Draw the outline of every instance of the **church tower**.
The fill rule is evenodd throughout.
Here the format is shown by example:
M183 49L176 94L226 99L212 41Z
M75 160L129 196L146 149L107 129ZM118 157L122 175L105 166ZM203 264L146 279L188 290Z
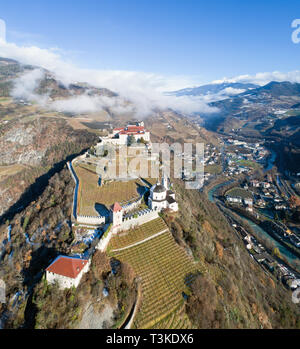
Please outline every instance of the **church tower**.
M169 189L169 180L168 178L164 173L162 177L162 181L161 183L163 187L167 190Z

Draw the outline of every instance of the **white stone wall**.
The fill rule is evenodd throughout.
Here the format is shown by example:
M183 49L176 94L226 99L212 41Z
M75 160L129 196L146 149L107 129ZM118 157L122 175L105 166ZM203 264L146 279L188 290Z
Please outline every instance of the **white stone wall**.
M78 215L77 218L77 223L85 224L96 225L100 225L105 224L105 220L106 220L104 216L86 216Z
M166 198L167 193L168 192L164 191L160 193L153 192L153 200L165 200Z
M123 145L127 145L128 137L126 134L122 134L124 135L119 135L119 143L117 144Z
M73 195L73 199L72 210L74 218L75 220L77 217L77 205L78 193L79 181L77 176L73 168L73 159L72 163L68 162L67 165L73 179L75 183L74 193Z
M176 201L175 203L169 204L169 207L172 211L177 212L178 210L178 204Z
M52 284L56 282L57 281L60 288L62 289L69 288L73 287L73 286L77 288L83 275L87 272L89 271L91 260L88 261L88 262L81 271L76 278L71 278L61 275L56 274L48 271L46 271L46 279L48 283Z
M143 215L139 216L136 218L131 218L123 221L123 223L120 229L121 230L128 230L135 227L146 223L159 217L158 212L154 211L149 211L151 212L146 213Z
M143 199L142 195L138 200L127 205L122 206L123 208L123 212L126 213L134 209L140 205L142 201L142 197Z
M239 198L227 197L227 201L237 203L242 203L242 199Z
M167 208L167 202L166 200L157 202L152 200L151 198L147 199L149 200L149 205L152 210L156 210L161 211L163 209Z
M150 132L148 131L146 131L145 134L141 135L142 136L139 138L143 138L145 141L150 142Z
M113 234L112 228L111 231L108 233L106 237L102 237L98 244L96 248L97 249L103 252L104 251L105 251L110 240Z
M118 138L103 137L101 143L97 143L100 145L112 144L114 145L123 144L127 144L125 143L120 143L125 140L121 140Z

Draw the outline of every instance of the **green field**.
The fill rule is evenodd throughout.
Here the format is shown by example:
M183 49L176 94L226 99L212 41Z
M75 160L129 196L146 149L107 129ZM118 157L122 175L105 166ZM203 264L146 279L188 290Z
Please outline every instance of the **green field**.
M204 169L205 173L216 174L221 174L222 172L222 166L220 165L205 165Z
M258 169L262 167L262 166L255 162L256 161L246 160L239 160L235 162L238 163L236 164L247 167L254 169Z
M240 197L243 199L249 198L253 199L253 195L248 191L242 188L236 187L233 188L229 190L225 193L225 196Z

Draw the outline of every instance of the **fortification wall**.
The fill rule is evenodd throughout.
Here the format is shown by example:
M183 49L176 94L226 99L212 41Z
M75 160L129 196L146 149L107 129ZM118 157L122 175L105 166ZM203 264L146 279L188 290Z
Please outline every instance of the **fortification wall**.
M78 194L79 180L74 170L71 162L68 162L67 165L73 179L75 183L75 186L73 198L73 205L72 210L74 219L76 220L77 218L77 202Z
M157 211L149 210L148 212L141 214L143 213L138 213L138 217L136 217L128 218L124 220L120 229L121 230L128 230L140 225L144 224L159 217L158 213Z
M105 224L105 216L86 216L78 215L77 218L77 223L84 224L98 225Z
M109 242L113 234L112 228L108 233L106 237L102 237L98 244L96 248L97 249L103 252L106 249Z
M136 208L141 204L143 197L140 197L139 199L126 205L122 205L123 211L124 213L129 212Z

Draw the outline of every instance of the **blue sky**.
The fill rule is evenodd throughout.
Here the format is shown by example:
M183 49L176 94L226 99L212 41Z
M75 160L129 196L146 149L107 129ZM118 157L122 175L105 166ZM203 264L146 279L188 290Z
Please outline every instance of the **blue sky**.
M52 1L29 0L25 1L2 1L0 16L7 23L7 41L21 45L28 44L44 48L56 47L62 49L67 57L82 68L137 71L174 76L175 75L189 76L202 83L226 77L275 71L287 72L299 69L300 44L296 45L291 40L292 29L291 24L295 18L300 18L300 2L295 0L287 1L275 0L255 1L244 1L158 0L92 0L78 1L74 0Z

